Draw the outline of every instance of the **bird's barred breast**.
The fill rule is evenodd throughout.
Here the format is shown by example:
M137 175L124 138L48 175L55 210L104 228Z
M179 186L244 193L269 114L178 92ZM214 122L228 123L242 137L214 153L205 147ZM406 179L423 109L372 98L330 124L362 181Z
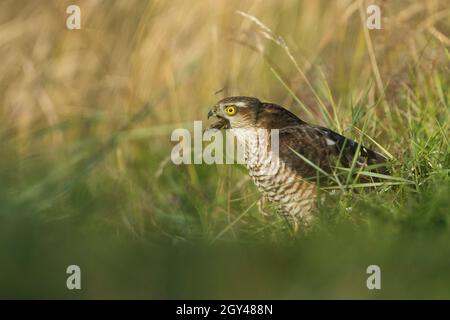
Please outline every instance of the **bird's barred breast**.
M303 180L298 175L287 163L280 158L278 154L270 150L271 142L269 144L270 134L262 134L255 131L242 131L235 131L238 142L244 146L244 159L249 173L258 189L268 200L277 204L282 214L294 216L302 216L310 210L315 198L316 192L314 184Z
M249 173L257 187L269 201L278 203L282 213L297 216L304 216L304 214L309 213L316 195L316 189L315 185L302 179L286 163L275 154L262 151L268 146L260 139L254 139L249 142L246 151L246 162Z

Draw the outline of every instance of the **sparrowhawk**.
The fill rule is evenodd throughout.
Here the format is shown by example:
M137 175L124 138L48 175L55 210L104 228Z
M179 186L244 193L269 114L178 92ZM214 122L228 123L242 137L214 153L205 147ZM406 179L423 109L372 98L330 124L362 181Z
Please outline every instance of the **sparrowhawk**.
M345 167L368 168L379 165L377 171L383 173L387 172L384 164L387 160L379 153L371 150L327 128L315 125L308 124L286 109L276 104L263 102L253 97L238 96L221 99L209 112L208 117L218 118L208 129L230 129L237 138L238 142L244 145L244 160L249 173L264 198L275 204L279 213L288 218L296 228L300 222L308 224L312 217L311 213L316 201L318 184L330 184L330 177L336 176L336 167ZM277 130L279 146L276 153L271 153L273 129ZM260 134L261 130L267 134Z

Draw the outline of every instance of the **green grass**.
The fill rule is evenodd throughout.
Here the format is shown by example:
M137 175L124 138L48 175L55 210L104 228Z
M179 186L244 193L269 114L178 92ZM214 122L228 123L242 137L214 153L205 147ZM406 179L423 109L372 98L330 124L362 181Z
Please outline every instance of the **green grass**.
M284 299L327 298L450 298L450 188L449 115L450 85L447 12L444 1L431 5L397 1L382 9L388 16L382 31L363 32L357 6L349 2L268 2L263 6L220 1L216 6L197 3L148 5L132 1L122 7L98 5L84 10L105 13L87 18L78 34L62 30L56 17L66 8L60 4L38 6L24 0L23 6L35 14L28 23L14 2L2 4L0 21L13 23L0 25L0 32L12 35L0 47L5 63L0 68L1 108L0 123L0 298L269 298ZM391 161L391 177L378 176L383 183L360 189L348 171L338 170L344 186L323 189L312 229L293 236L284 220L276 215L263 216L255 205L260 196L242 165L174 165L170 160L172 130L180 127L191 128L193 120L206 120L207 108L222 96L212 94L223 86L226 94L247 94L284 105L307 121L327 126L386 155ZM82 267L82 292L67 291L65 268L72 263ZM382 267L382 291L369 291L366 287L366 267L372 263ZM55 33L45 33L26 26L40 22ZM430 27L423 23L430 17L437 18ZM447 38L439 39L433 30L439 30ZM373 79L378 71L382 87ZM373 42L374 52L368 50L367 41ZM103 42L94 41L101 34Z

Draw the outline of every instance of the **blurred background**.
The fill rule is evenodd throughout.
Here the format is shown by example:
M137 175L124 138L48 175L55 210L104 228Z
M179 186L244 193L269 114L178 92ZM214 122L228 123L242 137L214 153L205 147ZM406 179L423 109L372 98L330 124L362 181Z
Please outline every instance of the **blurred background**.
M291 299L327 298L450 298L449 124L450 8L448 1L295 1L169 1L117 0L55 1L4 0L0 1L0 219L0 298L118 298L127 299L204 298ZM372 190L324 192L313 230L293 237L280 217L263 216L254 205L259 195L242 166L174 165L170 160L172 131L176 128L192 128L194 119L206 121L207 110L218 100L228 95L249 95L285 106L306 121L326 126L377 150L391 159L393 179ZM66 287L66 267L72 263L82 267L82 291L69 291ZM369 291L366 287L366 267L372 263L382 267L382 290ZM66 29L66 7L74 3L81 8L81 30ZM367 5L376 3L381 9L381 30L366 29Z

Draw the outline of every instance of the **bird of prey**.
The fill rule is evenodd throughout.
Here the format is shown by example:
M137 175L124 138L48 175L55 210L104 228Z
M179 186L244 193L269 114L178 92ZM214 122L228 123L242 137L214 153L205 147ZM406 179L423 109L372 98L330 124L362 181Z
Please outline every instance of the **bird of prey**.
M287 218L295 230L301 225L308 225L312 217L311 212L316 202L318 184L328 183L336 167L357 167L372 168L374 164L382 174L387 172L385 165L386 160L382 155L363 146L327 128L315 125L308 124L286 109L276 104L263 102L256 98L243 96L235 96L222 99L209 111L208 118L214 117L218 120L207 129L230 129L237 138L238 143L244 144L244 161L249 173L262 195L262 199L268 200L274 204L280 214ZM274 147L272 137L275 128L278 135L277 153L271 152ZM260 131L268 133L261 136Z

